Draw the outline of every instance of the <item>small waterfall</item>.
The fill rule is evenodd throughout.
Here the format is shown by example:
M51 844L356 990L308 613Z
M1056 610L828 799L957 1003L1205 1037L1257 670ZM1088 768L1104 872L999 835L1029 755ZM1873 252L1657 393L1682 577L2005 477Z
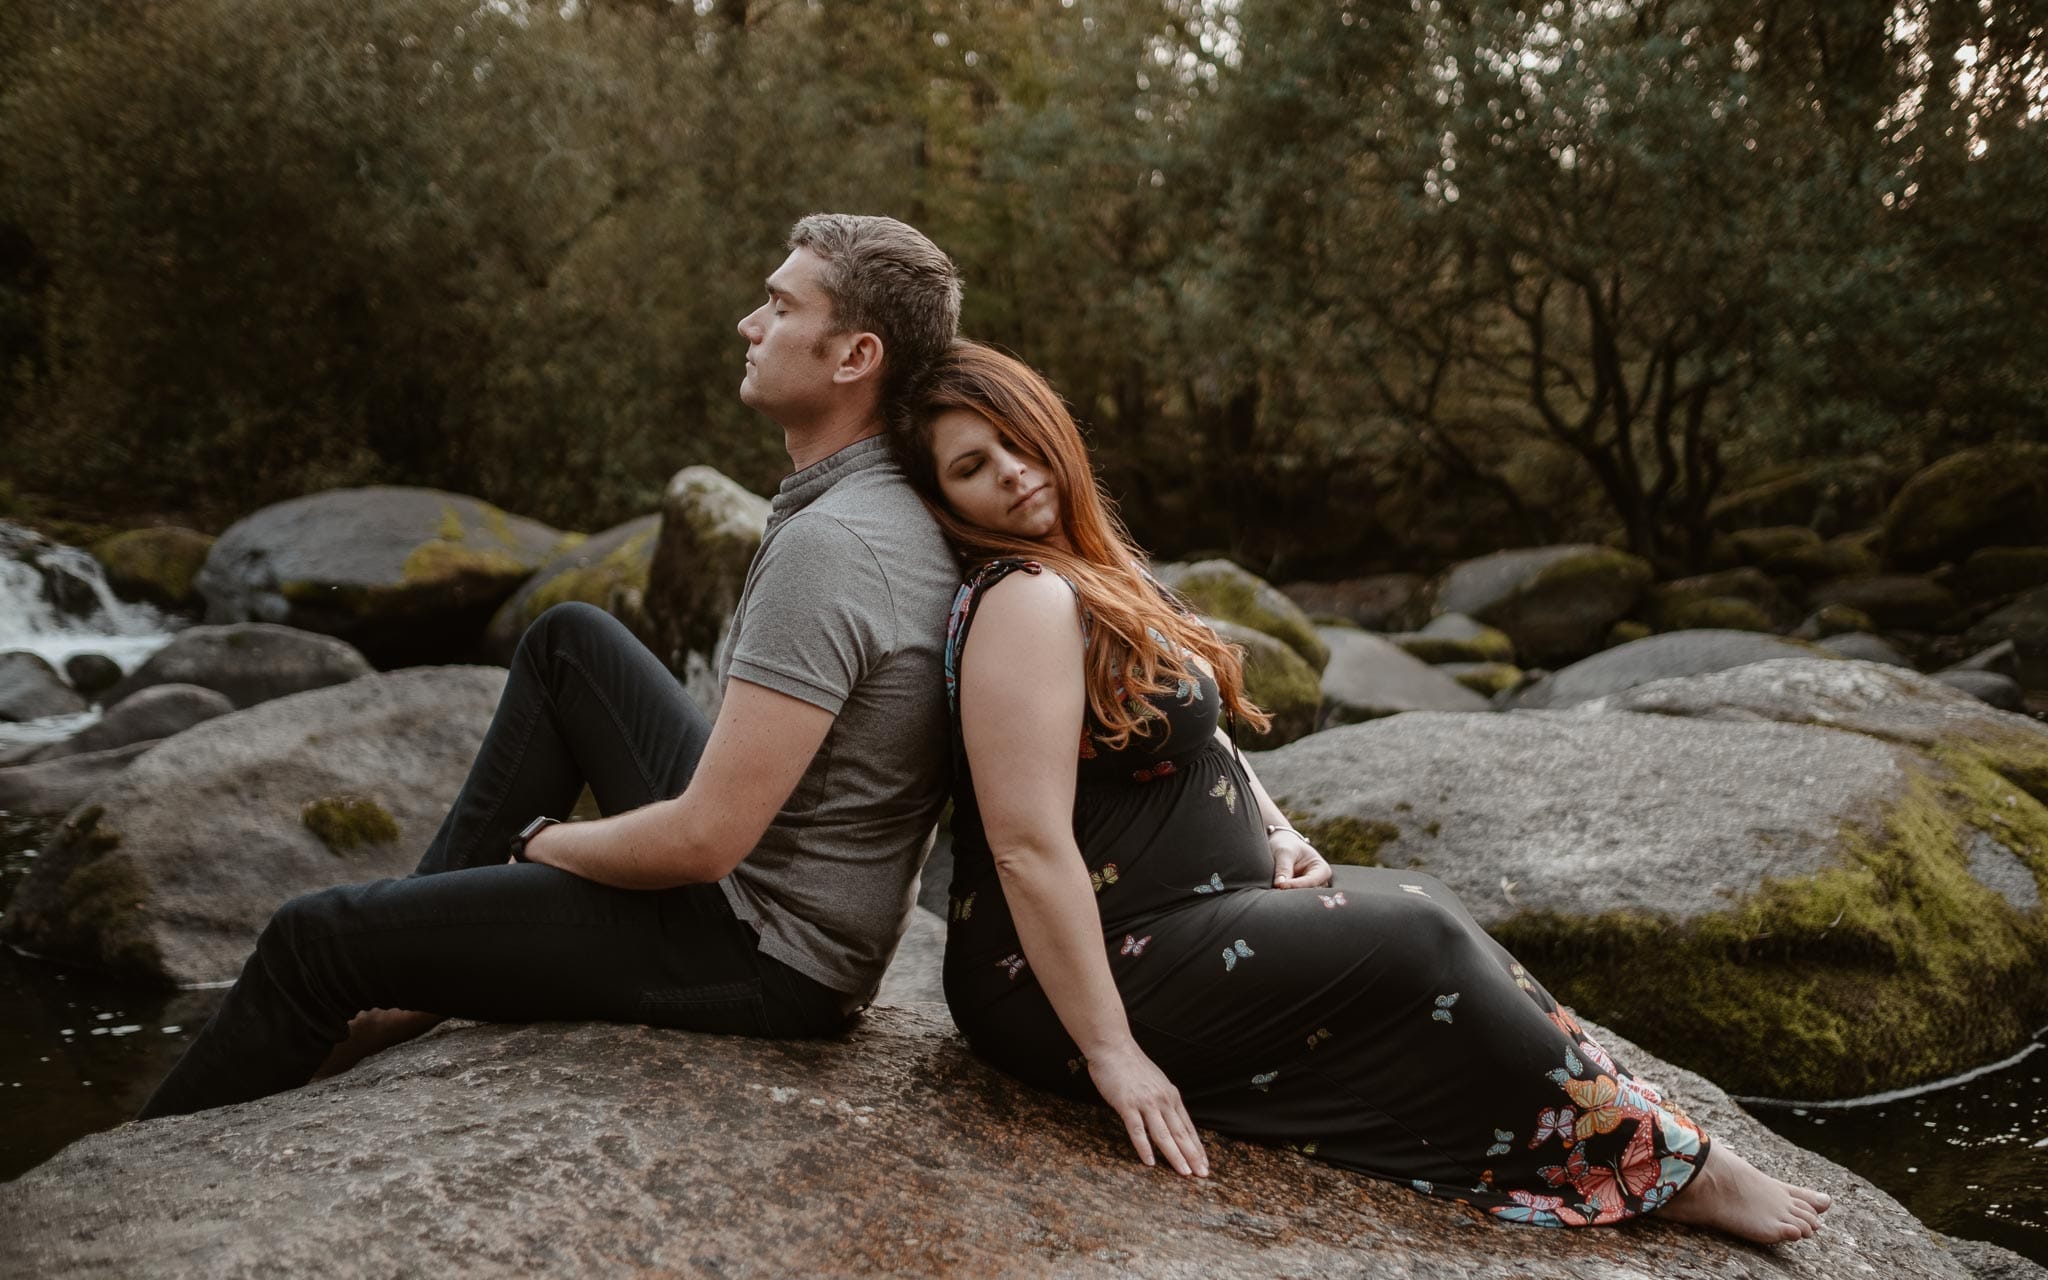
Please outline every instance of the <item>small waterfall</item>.
M122 601L113 594L97 561L82 550L49 541L33 531L0 520L0 652L27 651L41 656L61 673L66 660L79 653L99 653L115 661L125 675L167 643L178 622L149 605ZM56 741L70 736L99 718L98 709L79 714L0 725L0 744Z

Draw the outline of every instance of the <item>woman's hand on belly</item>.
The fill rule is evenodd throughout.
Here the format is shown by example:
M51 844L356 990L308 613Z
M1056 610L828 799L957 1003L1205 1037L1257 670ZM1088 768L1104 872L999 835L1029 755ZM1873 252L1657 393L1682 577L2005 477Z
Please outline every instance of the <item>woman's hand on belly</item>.
M1333 872L1325 858L1304 838L1290 828L1283 828L1269 833L1268 845L1272 858L1274 887L1283 889L1321 887L1331 883Z

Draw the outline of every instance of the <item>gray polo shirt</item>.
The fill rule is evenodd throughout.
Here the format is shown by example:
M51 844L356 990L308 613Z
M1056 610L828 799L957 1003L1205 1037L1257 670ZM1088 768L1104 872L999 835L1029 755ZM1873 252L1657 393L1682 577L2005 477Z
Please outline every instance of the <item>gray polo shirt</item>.
M721 679L742 679L831 711L836 718L815 758L756 848L721 884L736 914L760 932L762 952L861 1001L871 997L908 923L921 870L950 781L950 728L943 673L944 634L960 571L936 524L890 456L885 437L862 440L784 479L732 622Z

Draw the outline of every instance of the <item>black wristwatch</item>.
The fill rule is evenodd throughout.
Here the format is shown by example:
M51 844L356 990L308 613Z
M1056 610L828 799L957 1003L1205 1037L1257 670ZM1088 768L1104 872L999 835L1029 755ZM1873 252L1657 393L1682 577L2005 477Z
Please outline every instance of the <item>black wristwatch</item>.
M529 841L545 828L554 825L560 825L560 820L549 817L537 817L510 839L510 850L512 861L524 863L530 861L526 852Z

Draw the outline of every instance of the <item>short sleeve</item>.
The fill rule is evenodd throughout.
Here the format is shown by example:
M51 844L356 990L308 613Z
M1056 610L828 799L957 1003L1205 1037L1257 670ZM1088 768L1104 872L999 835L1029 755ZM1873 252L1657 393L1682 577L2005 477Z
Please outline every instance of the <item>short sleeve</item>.
M772 689L837 714L869 671L892 651L895 641L894 609L888 582L868 544L840 521L821 513L801 513L770 537L755 567L727 675Z

